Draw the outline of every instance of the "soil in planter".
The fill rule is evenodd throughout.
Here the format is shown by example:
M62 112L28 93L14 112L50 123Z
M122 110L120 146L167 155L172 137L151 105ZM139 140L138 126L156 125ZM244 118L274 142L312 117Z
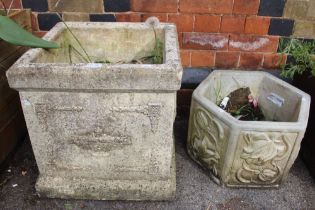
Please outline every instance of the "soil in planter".
M219 107L223 109L239 120L248 121L264 121L265 117L262 112L259 106L257 101L251 94L250 88L248 87L243 87L245 88L240 88L231 92L228 96L223 99L219 106Z

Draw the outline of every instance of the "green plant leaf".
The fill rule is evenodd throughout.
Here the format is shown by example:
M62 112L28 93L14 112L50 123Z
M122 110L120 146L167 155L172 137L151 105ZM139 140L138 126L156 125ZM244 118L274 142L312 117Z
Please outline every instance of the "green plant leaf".
M55 43L47 41L44 40L36 37L24 29L9 18L5 16L0 16L0 38L9 43L20 46L25 46L37 48L44 48L48 49L59 48L59 46Z
M300 75L309 70L313 77L314 75L315 77L315 65L314 56L313 56L315 52L315 41L308 41L297 39L292 39L288 41L281 41L280 45L282 46L280 47L279 48L281 53L289 54L287 55L291 56L291 62L287 62L286 64L281 66L282 69L281 76L288 78L293 79L295 75Z

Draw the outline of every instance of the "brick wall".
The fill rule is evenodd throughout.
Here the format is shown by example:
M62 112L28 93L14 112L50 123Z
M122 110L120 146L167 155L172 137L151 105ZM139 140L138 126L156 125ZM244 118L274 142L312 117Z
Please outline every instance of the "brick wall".
M150 16L156 16L163 22L172 22L177 24L181 49L182 64L186 67L230 68L253 69L270 69L277 68L279 55L276 53L280 36L292 36L294 25L294 21L290 15L283 18L284 9L286 0L14 0L11 8L31 8L33 19L33 30L35 35L42 36L59 21L58 12L67 21L104 21L108 22L123 21L137 22L144 21ZM3 0L8 6L12 0ZM307 2L310 0L298 0Z

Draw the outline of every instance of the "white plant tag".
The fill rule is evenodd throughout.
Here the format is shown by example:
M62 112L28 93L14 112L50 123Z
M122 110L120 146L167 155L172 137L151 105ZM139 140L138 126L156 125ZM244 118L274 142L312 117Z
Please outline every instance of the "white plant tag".
M278 95L274 93L272 93L268 95L267 98L267 99L277 106L280 107L282 107L284 105L285 99Z
M222 101L220 105L219 106L220 108L225 109L227 105L228 101L229 103L230 98L229 97L225 97Z

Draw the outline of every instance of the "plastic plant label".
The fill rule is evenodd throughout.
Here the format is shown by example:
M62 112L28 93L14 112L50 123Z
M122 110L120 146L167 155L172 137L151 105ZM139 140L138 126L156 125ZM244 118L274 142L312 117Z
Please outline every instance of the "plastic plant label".
M278 95L274 93L272 93L268 95L267 98L267 99L277 106L280 107L282 107L284 105L285 99Z
M229 97L225 97L222 101L220 105L219 106L220 108L225 109L227 105L228 101L229 103L230 98Z

